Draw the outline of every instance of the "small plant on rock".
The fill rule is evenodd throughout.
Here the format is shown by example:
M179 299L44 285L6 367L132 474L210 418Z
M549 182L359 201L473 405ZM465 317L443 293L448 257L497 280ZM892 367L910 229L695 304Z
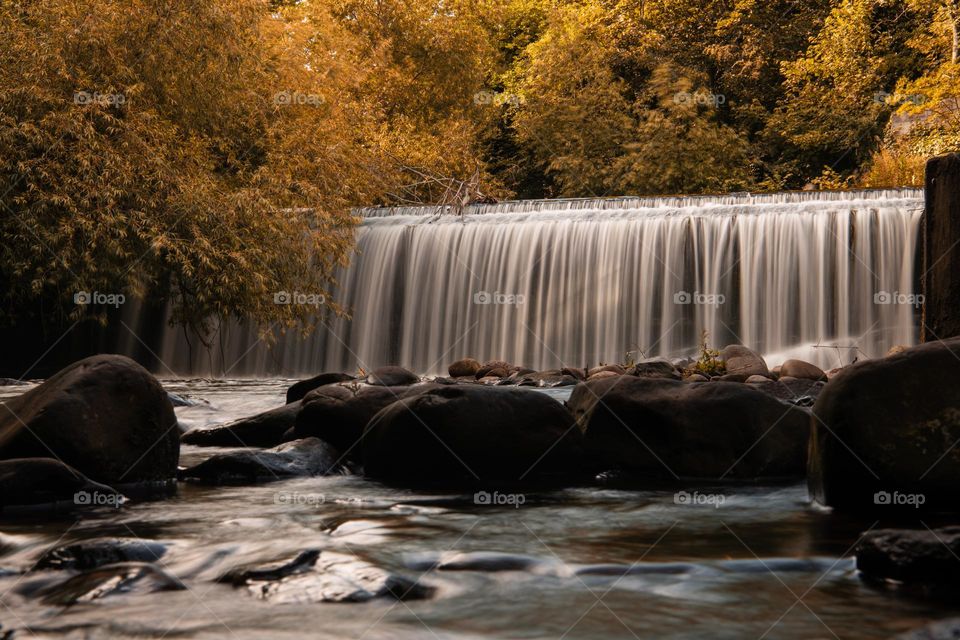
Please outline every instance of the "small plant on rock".
M708 332L704 329L701 333L701 338L699 346L699 359L684 371L685 377L695 374L703 375L709 378L725 374L725 363L719 358L720 354L719 350L710 349L708 345Z

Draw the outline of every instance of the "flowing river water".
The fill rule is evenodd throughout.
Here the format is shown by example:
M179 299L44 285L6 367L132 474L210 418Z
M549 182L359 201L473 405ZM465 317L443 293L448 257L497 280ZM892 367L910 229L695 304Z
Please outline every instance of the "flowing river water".
M837 515L809 504L805 485L697 486L641 489L596 485L522 494L522 504L478 505L471 494L413 491L388 487L358 476L341 475L246 486L208 487L180 484L174 496L76 515L3 517L0 525L0 637L12 629L15 637L91 638L108 637L153 638L678 638L884 638L956 613L955 606L863 581L855 571L851 550L860 532L887 524ZM19 573L52 546L106 536L161 542L168 548L158 564L185 583L187 590L151 593L134 590L64 607L30 595L36 584L62 579L56 572ZM305 549L319 549L326 556L370 565L435 588L432 598L399 602L391 598L349 603L281 602L259 599L251 591L215 581L231 567L292 558ZM196 404L175 409L186 427L218 424L280 405L290 380L164 380L168 391L194 399ZM224 449L182 448L181 464L190 464ZM23 387L0 388L0 399L23 392ZM566 392L551 391L560 402Z

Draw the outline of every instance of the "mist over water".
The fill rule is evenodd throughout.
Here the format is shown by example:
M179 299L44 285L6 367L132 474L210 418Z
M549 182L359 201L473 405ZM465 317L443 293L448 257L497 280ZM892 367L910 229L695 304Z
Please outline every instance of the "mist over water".
M291 375L401 364L421 373L445 373L448 363L468 354L481 360L501 359L538 369L620 362L629 357L690 355L696 351L702 330L708 332L711 347L741 342L767 355L771 366L793 356L830 368L863 356L877 357L894 345L913 345L917 340L916 253L923 198L920 189L681 197L590 199L512 202L467 207L463 215L439 215L436 206L363 210L353 262L340 276L337 298L352 317L334 318L306 339L288 334L271 349L257 339L257 329L233 323L215 337L213 350L190 348L180 330L168 329L157 352L166 367L178 374Z

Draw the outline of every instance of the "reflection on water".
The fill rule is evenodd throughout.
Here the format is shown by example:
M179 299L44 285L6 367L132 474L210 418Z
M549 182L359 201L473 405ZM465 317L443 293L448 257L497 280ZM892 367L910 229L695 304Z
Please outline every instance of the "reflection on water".
M844 518L808 506L804 486L686 487L688 498L678 498L674 490L632 490L586 487L528 494L520 507L476 505L472 495L414 492L386 487L355 476L287 480L253 487L202 487L182 485L176 495L164 500L47 521L8 518L0 523L0 630L20 629L15 637L49 637L434 638L882 638L951 614L950 609L864 584L857 578L850 555L857 534L875 523ZM49 571L27 576L16 574L55 544L107 536L159 541L168 547L158 564L185 582L187 591L118 594L68 608L46 604L25 594L54 576ZM344 555L437 588L432 599L403 602L275 604L215 579L235 567L291 558L307 548ZM169 381L169 390L202 402L176 409L181 421L195 425L222 422L281 404L286 381L233 382ZM216 450L184 447L183 460L204 458Z

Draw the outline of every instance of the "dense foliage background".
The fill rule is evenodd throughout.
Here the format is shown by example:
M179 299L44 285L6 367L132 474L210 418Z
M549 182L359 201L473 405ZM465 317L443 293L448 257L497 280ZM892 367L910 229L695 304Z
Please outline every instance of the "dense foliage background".
M920 184L924 157L960 148L958 36L959 0L227 0L19 0L0 4L0 324L84 315L98 307L71 303L78 290L169 295L175 319L204 332L210 319L240 316L289 327L313 313L309 306L274 304L278 290L330 294L335 268L349 259L354 205L449 201L476 198L588 196Z

